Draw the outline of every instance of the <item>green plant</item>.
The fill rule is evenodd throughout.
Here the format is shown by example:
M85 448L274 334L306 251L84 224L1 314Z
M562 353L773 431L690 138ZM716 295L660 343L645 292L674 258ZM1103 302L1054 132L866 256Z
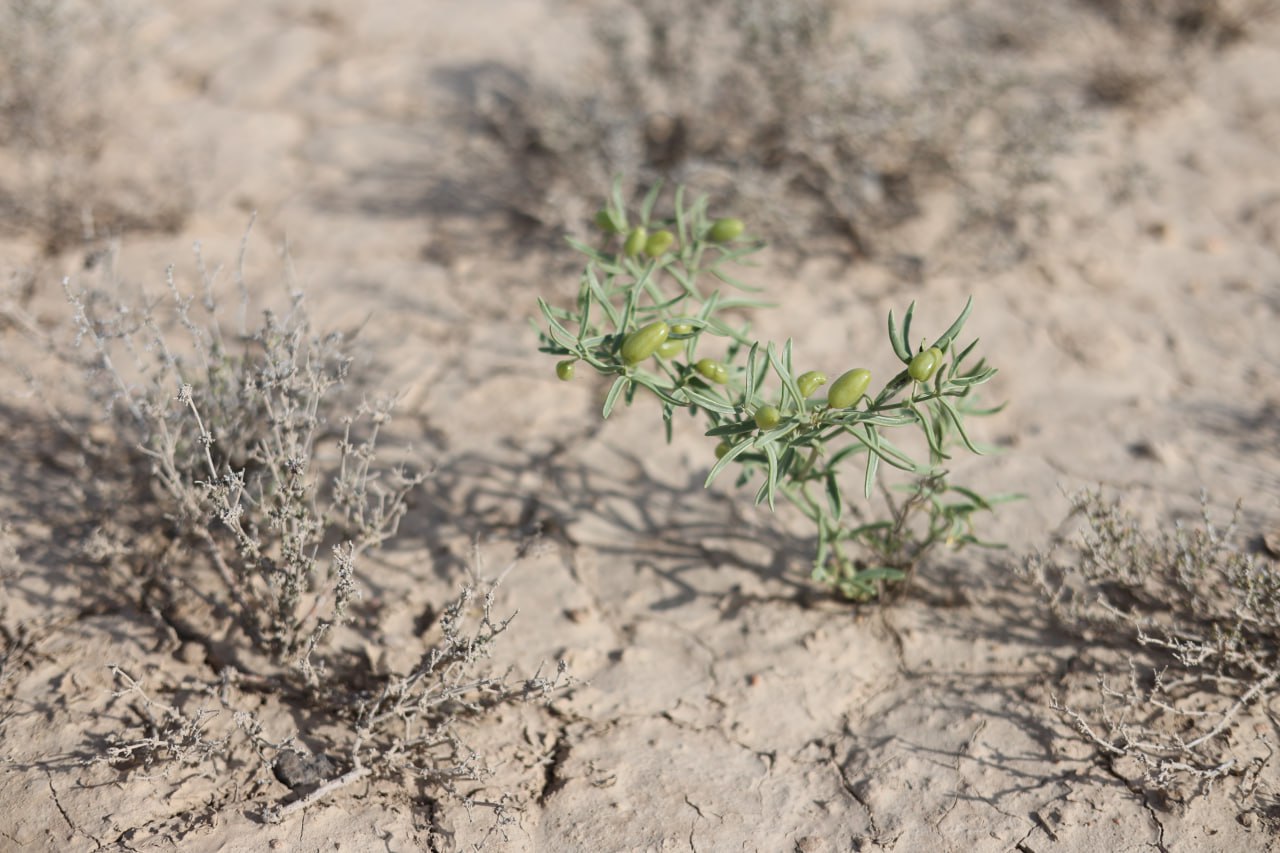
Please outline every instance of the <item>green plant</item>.
M606 419L621 400L630 405L642 388L660 403L669 441L676 408L703 414L707 435L718 442L707 484L734 465L741 485L760 474L756 500L774 506L778 496L797 507L818 529L812 576L850 599L867 600L880 594L886 584L906 580L920 559L936 545L982 544L972 530L972 516L1000 501L950 483L946 466L954 440L971 453L981 452L965 430L965 416L990 413L971 404L970 393L996 374L982 359L969 366L977 341L962 347L956 342L971 311L971 300L950 326L917 349L911 348L914 302L899 321L889 312L888 340L903 368L872 394L870 371L859 367L846 372L831 385L827 399L812 397L826 375L793 370L793 341L779 345L753 339L748 326L734 327L725 312L764 303L706 288L705 279L744 290L729 269L763 247L744 236L744 224L731 218L709 219L706 198L687 203L682 187L675 190L672 216L662 219L654 215L661 188L655 187L629 217L617 183L601 222L639 222L634 229L672 228L678 248L661 256L642 257L617 244L617 228L606 227L600 246L569 240L588 259L573 312L538 300L545 324L541 350L562 359L568 356L613 379L602 409ZM846 500L845 470L856 461L862 467L862 495L871 499L882 463L910 475L901 501L883 487L887 518L877 518ZM921 436L928 461L917 461L887 434L904 430ZM684 358L650 359L667 340L681 341Z

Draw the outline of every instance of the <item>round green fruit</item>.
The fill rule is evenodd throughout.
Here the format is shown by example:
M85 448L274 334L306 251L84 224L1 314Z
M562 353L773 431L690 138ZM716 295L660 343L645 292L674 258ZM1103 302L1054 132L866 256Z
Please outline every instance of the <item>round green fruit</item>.
M573 379L575 372L575 360L564 360L556 364L556 375L562 381L569 381Z
M694 365L697 372L707 379L718 384L726 384L729 378L728 369L723 363L710 358L702 358Z
M819 387L827 382L827 376L821 372L815 371L809 371L800 375L797 379L797 384L802 397L807 398L811 396Z
M669 332L669 326L664 321L655 321L626 336L623 341L620 353L623 360L629 364L634 365L654 355L667 339Z
M628 257L634 258L644 251L648 237L646 229L640 225L630 230L624 245L624 254Z
M656 355L660 358L665 359L672 358L682 353L685 345L683 340L674 340L668 339L658 347Z
M722 218L715 221L708 232L708 238L714 242L723 243L730 242L738 238L745 231L745 226L741 219L733 218Z
M831 386L827 400L828 406L834 409L849 408L856 404L866 392L871 380L870 370L859 368L847 372L838 378Z
M781 420L781 414L777 407L771 405L767 405L758 409L754 416L754 420L758 428L762 430L768 430L777 426Z
M644 253L653 258L656 258L668 251L675 242L675 238L671 231L667 230L662 230L654 233L647 238L644 247Z
M941 352L934 347L916 354L908 365L908 374L914 381L925 382L932 376L937 366Z

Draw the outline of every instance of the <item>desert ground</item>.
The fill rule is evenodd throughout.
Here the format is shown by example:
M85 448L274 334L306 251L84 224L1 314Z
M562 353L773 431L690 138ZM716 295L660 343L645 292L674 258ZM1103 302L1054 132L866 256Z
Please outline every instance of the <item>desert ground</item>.
M1280 509L1280 13L1269 2L826 2L822 31L883 88L882 154L908 123L917 141L954 132L970 147L914 182L909 205L891 215L843 211L840 228L817 229L813 188L771 187L749 130L757 93L622 69L600 34L605 23L645 43L645 8L672 21L679 68L731 63L724 30L677 4L560 0L70 2L5 0L0 91L0 367L6 452L0 458L0 849L7 851L938 851L1235 851L1280 849L1280 770L1270 753L1279 735L1280 610L1260 624L1259 684L1211 741L1230 764L1208 784L1151 778L1132 755L1109 754L1054 707L1093 708L1101 676L1148 683L1153 664L1132 637L1062 625L1024 569L1037 553L1074 560L1071 496L1092 488L1121 503L1152 535L1198 521L1201 500L1220 522L1242 501L1237 545L1267 578L1277 570ZM430 621L467 583L501 576L492 611L512 619L481 666L515 680L566 669L547 695L460 719L457 730L483 772L445 784L379 767L272 821L270 811L353 769L339 723L216 652L237 636L207 603L218 578L195 568L174 611L154 604L156 560L167 579L199 561L199 553L138 529L130 474L92 464L78 438L111 449L114 422L87 392L67 291L103 286L164 298L167 268L181 292L198 290L200 263L219 268L233 318L241 241L246 297L254 312L304 290L314 331L355 330L350 396L400 395L378 445L391 457L423 460L397 536L357 563L358 600L333 644L378 674L410 666L432 639ZM999 372L981 394L1005 408L970 425L990 454L956 457L955 475L979 491L1022 496L979 519L981 536L1006 547L933 551L907 590L880 603L845 602L809 579L805 520L757 505L727 477L704 489L714 442L684 417L667 444L657 406L636 405L599 417L608 382L586 370L562 383L538 343L536 298L572 306L581 266L562 234L587 235L616 170L633 193L661 174L704 193L770 245L744 274L777 306L752 316L755 331L837 374L853 355L886 371L885 315L916 301L917 323L939 327L974 297L967 330ZM615 145L611 160L570 134L661 101L690 120L692 154L662 164ZM972 96L953 69L925 99L914 71L951 57L1012 102L976 102L975 118L954 126L918 110ZM164 745L131 762L110 749L154 737L168 712L198 719L193 752ZM326 758L301 785L286 779L268 742ZM1239 697L1239 672L1216 671L1196 688L1210 710L1217 690ZM1168 708L1137 704L1127 712L1158 728ZM786 4L714 4L728 17ZM652 89L627 99L623 71Z

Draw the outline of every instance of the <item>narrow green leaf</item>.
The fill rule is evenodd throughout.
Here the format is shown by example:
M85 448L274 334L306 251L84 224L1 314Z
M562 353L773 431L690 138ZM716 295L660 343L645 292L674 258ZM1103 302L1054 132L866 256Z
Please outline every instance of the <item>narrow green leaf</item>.
M766 348L767 360L779 378L786 392L781 402L784 409L790 405L788 397L796 402L803 412L803 400L794 379L784 363L784 359L780 359L774 344L770 342ZM788 354L791 343L789 338L786 345Z
M751 432L756 429L754 423L750 421L743 422L723 424L708 430L705 434L710 437L718 437L742 434Z
M732 405L689 386L684 386L680 390L691 402L709 411L726 416L732 416L736 414L736 410Z
M690 243L689 236L688 225L683 205L684 187L682 184L678 184L675 191L674 201L674 205L677 233L682 249Z
M929 446L932 455L940 460L948 458L943 449L934 425L927 415L912 403L909 408L916 415Z
M768 502L771 511L775 509L775 495L779 471L779 461L775 443L771 442L764 445L764 450L766 454L768 464L767 477L765 483Z
M607 316L615 331L621 330L621 319L604 290L593 268L588 267L586 274L586 281L591 294Z
M909 363L915 351L912 342L910 331L915 305L914 300L909 306L904 316L902 326L902 339L907 354L904 360Z
M614 209L619 212L623 213L624 224L625 226L625 214L626 206L622 191L622 178L619 174L612 183L611 192L611 197Z
M979 339L975 339L957 354L953 357L951 370L953 374L958 371L960 365L973 351L979 342Z
M868 449L873 452L868 453L864 477L864 497L868 499L871 497L880 457L878 450L873 444L868 444ZM874 436L874 428L868 427L868 432Z
M540 307L544 307L543 313L548 323L552 339L557 343L570 349L575 349L579 344L578 337L569 332L553 315L544 301L540 297L538 300Z
M858 579L865 582L871 582L879 580L894 581L898 581L903 580L906 576L902 570L889 567L875 567L860 571L856 574Z
M973 444L964 428L962 420L960 416L947 400L940 398L937 402L949 418L967 449L976 454L982 455L982 452Z
M830 510L832 515L837 521L841 518L843 510L843 497L841 492L834 472L829 472L825 478L825 489Z
M646 224L649 222L652 210L662 188L662 183L659 179L653 186L646 195L641 206L641 221Z
M579 241L571 237L564 238L574 250L586 256L591 260L603 266L606 265L613 266L612 258L603 254L593 247Z
M891 345L896 356L905 363L909 363L911 356L909 348L905 345L901 334L895 321L893 311L890 310L888 316L888 331Z
M973 303L973 299L971 295L967 301L965 306L960 314L947 330L934 342L933 346L937 346L944 349L959 333L963 327L972 309Z
M618 376L615 380L608 393L605 401L602 416L605 420L609 417L616 403L619 396L623 390L630 382L629 378L625 376Z
M709 487L715 478L732 462L739 456L745 453L752 448L753 442L749 441L744 441L732 446L715 464L710 471L704 483L704 487Z
M749 351L746 362L745 389L745 400L749 403L754 399L759 377L755 368L755 363L759 345L758 343L753 343Z

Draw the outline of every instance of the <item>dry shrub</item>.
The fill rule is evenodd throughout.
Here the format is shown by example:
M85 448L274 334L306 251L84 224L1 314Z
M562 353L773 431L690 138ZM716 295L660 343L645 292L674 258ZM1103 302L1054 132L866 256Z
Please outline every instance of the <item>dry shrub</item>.
M982 265L999 265L1019 256L1034 208L1029 189L1048 179L1047 162L1067 139L1070 114L1051 84L1023 78L997 55L972 43L951 21L918 21L904 50L878 52L841 18L835 0L714 0L704 3L634 0L609 9L595 29L604 64L587 89L558 88L507 74L479 78L474 108L513 169L504 200L525 219L556 228L585 218L576 206L620 174L641 188L661 179L693 184L709 192L718 209L733 209L751 220L753 228L788 247L829 245L834 237L852 257L893 259L900 250L890 234L937 203L959 204L953 231L942 240L972 246Z
M1273 559L1248 552L1237 538L1238 511L1224 526L1213 520L1205 506L1200 527L1176 525L1152 534L1118 503L1095 492L1074 497L1074 514L1083 521L1082 532L1069 555L1036 555L1022 569L1058 621L1086 642L1082 655L1095 685L1068 685L1066 698L1054 698L1054 706L1112 772L1171 801L1180 801L1231 777L1239 781L1238 794L1259 811L1268 797L1261 774L1274 753L1266 732L1276 724L1271 710L1280 677L1280 567Z
M46 353L72 375L62 377L85 407L69 414L58 409L45 386L31 379L76 452L68 463L103 517L79 552L99 567L96 582L147 615L188 662L208 662L217 677L149 685L124 662L112 667L125 728L91 745L92 759L133 771L162 774L176 766L199 766L207 775L230 774L267 819L279 820L363 778L393 781L479 803L458 784L486 777L484 756L466 744L466 727L510 704L548 699L563 673L522 678L494 668L488 659L509 621L493 614L495 580L476 576L418 632L423 646L416 660L399 671L384 664L376 642L376 609L353 621L363 584L362 558L394 537L425 468L421 463L386 464L378 443L393 414L394 399L366 400L368 376L354 370L350 335L313 329L302 294L287 281L285 310L264 312L259 326L247 322L249 291L240 262L230 276L204 265L197 245L198 291L188 295L171 269L158 296L127 289L110 257L99 263L92 286L64 282L74 317L75 339L43 338ZM242 778L247 769L266 767L293 792L281 801L279 791ZM228 327L220 311L225 280L235 281L239 321ZM508 818L505 796L489 801L500 821Z

